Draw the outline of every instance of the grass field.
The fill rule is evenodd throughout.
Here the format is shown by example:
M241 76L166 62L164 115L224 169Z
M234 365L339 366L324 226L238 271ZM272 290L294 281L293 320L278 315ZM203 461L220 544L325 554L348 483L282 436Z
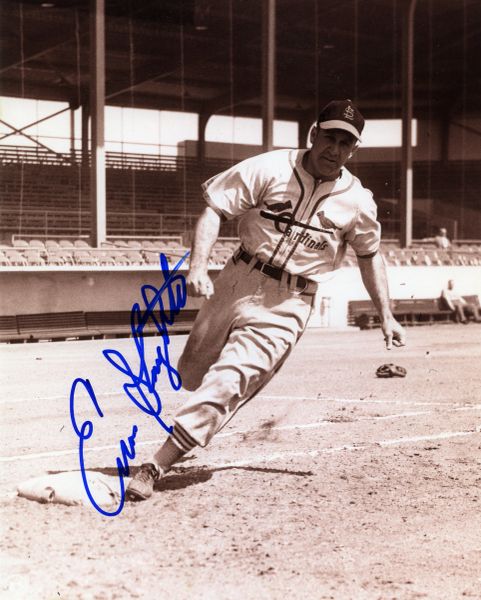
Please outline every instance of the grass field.
M207 449L197 449L159 484L151 501L139 504L127 503L118 517L104 517L91 507L35 503L15 495L18 482L50 472L79 470L78 443L70 422L68 397L74 377L87 377L93 382L104 417L88 444L87 467L112 474L121 439L126 439L135 423L138 427L135 466L148 458L165 435L154 419L138 410L122 392L123 377L101 356L103 348L115 348L134 361L135 349L130 339L0 346L2 422L0 494L2 555L1 599L170 599L174 600L349 599L442 599L481 598L481 368L480 325L409 328L407 348L385 351L380 331L308 331L277 377L220 432ZM164 405L162 416L168 424L186 393L173 391L164 376L158 381ZM388 361L406 367L407 378L376 379L375 368ZM176 335L171 342L174 365L186 338ZM78 411L79 417L92 418L92 409L87 404ZM153 351L157 340L148 337L147 345Z

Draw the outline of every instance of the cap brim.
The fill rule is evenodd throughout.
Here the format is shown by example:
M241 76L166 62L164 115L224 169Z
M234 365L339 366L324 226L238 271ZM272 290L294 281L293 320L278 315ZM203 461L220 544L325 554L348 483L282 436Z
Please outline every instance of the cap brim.
M327 121L319 122L319 127L323 129L341 129L346 131L352 134L358 141L362 141L359 133L357 129L352 125L341 120L331 120Z

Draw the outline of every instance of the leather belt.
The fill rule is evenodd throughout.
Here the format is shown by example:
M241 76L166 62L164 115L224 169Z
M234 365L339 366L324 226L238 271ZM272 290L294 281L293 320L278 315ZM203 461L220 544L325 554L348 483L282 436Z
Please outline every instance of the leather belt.
M270 265L259 260L257 260L251 267L274 279L280 281L285 277L289 286L292 284L296 288L302 293L309 295L314 295L316 291L317 287L316 283L299 275L297 276L289 273L281 268ZM252 256L241 247L234 254L234 261L241 260L247 264L251 264L251 261L256 258Z

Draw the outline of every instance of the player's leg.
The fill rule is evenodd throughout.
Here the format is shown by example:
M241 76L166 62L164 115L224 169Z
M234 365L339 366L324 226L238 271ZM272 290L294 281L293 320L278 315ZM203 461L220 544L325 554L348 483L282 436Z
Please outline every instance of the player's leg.
M455 308L456 322L466 323L467 319L465 314L463 305L459 302L458 301L454 301L453 303Z
M204 377L200 386L190 397L178 412L174 420L173 441L186 451L197 445L205 447L212 438L234 415L242 406L264 387L282 365L303 332L311 310L312 297L286 295L284 289L282 299L276 291L276 298L269 294L264 295L260 304L253 302L243 307L243 315L237 321L219 358L210 368ZM270 285L278 282L269 282Z
M154 482L187 452L197 445L205 446L215 434L231 419L233 415L267 383L283 363L304 330L312 306L312 298L293 294L274 281L269 281L258 273L254 275L255 294L246 295L245 285L250 286L252 292L252 276L244 278L251 281L238 286L241 300L236 302L234 319L235 325L218 359L209 369L198 388L176 416L173 434L155 454L152 463L145 465L132 481L127 491L129 497L135 499L145 499L152 495Z
M198 388L205 374L209 368L218 358L228 338L236 311L236 304L239 298L237 282L236 266L230 260L214 282L215 294L209 299L204 301L199 311L182 353L177 364L177 368L181 376L183 388L191 392Z
M467 317L473 317L473 318L476 322L480 322L481 319L479 309L476 304L470 303L469 303L464 306L464 311Z
M234 276L234 265L229 262L214 282L215 294L208 300L204 301L199 311L183 352L177 365L184 389L191 391L198 387L208 369L218 358L229 335L231 324L235 311L236 296L233 292L236 288ZM151 496L154 483L164 474L185 454L186 450L180 447L169 437L154 455L151 462L143 464L127 488L127 495L130 499L144 500Z

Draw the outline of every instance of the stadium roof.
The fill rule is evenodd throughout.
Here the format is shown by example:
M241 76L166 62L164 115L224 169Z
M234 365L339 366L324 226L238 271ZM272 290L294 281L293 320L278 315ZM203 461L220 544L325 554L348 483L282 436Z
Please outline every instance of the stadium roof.
M106 24L106 104L170 110L186 110L207 114L234 114L240 116L262 116L262 0L105 0ZM368 117L397 117L401 115L402 57L402 24L407 0L276 0L276 118L314 118L320 106L332 98L353 98ZM2 0L1 5L1 95L67 101L75 105L88 97L89 75L89 2L81 0L22 1ZM418 0L415 12L414 81L414 116L447 117L470 113L479 114L481 102L481 2L477 0Z

